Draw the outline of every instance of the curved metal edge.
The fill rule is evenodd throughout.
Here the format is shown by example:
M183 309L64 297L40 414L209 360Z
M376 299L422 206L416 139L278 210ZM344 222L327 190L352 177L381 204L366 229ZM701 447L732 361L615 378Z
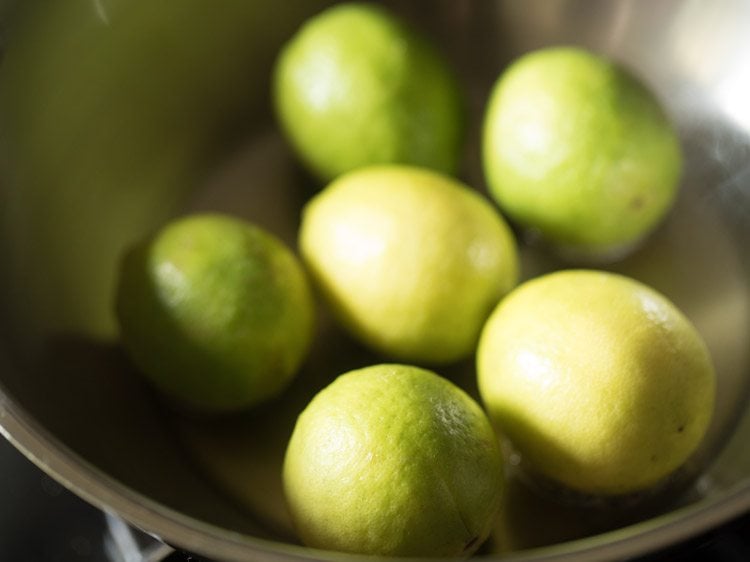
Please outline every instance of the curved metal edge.
M81 458L34 422L23 409L4 393L4 389L0 386L0 434L42 471L85 501L106 513L114 513L130 524L164 542L214 558L218 555L225 560L247 560L261 553L269 561L288 562L301 558L306 548L289 546L297 552L286 554L281 551L285 545L228 531L179 513L142 495L107 475Z
M261 555L265 561L290 562L294 560L338 560L359 558L264 540L225 530L191 518L155 502L116 481L83 460L40 427L0 389L0 433L39 468L82 499L105 512L115 513L129 523L165 542L199 554L226 561L240 561L254 559ZM514 561L613 560L646 554L698 535L726 522L750 509L750 486L740 484L730 489L719 498L704 500L661 516L610 532L566 543L508 554L501 559Z

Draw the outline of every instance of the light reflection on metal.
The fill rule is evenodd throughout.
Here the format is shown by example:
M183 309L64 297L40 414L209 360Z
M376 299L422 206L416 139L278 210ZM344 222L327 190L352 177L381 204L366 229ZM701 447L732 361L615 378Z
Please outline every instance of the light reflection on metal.
M110 20L107 8L105 8L103 0L92 0L97 17L105 24L108 25L110 24Z

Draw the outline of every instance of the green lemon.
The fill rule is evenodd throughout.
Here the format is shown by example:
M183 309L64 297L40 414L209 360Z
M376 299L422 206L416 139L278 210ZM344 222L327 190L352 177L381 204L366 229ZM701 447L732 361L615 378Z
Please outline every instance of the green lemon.
M447 173L455 172L459 160L463 135L463 111L457 82L447 64L430 43L383 7L364 3L346 3L330 8L308 21L284 47L277 62L274 77L274 98L277 115L288 139L309 168L322 180L328 181L349 170L370 164L399 163L428 167Z
M490 191L505 213L519 224L540 234L564 253L598 259L616 257L633 248L656 227L672 206L677 190L682 164L681 151L677 135L655 97L640 81L618 64L579 48L559 47L531 52L512 63L499 78L491 94L485 117L483 144L483 164Z
M224 215L206 214L182 218L167 225L153 236L127 253L122 264L117 294L116 309L123 343L136 365L153 384L170 399L190 409L211 412L231 411L256 405L279 394L288 384L306 355L312 336L314 320L314 306L306 277L299 261L277 238L253 225Z
M519 452L530 471L580 493L596 495L619 495L650 489L679 468L700 444L710 422L714 406L715 375L706 345L688 319L664 296L640 282L616 274L583 270L551 273L522 284L499 304L484 328L477 353L478 382L481 396L493 421Z
M518 257L513 235L491 203L460 182L432 171L404 166L391 165L363 168L340 177L313 198L304 209L300 233L300 250L314 280L339 321L353 334L371 348L399 360L434 363L457 361L473 353L481 327L495 304L515 285L518 275Z
M320 392L300 415L287 448L283 471L285 494L298 532L307 545L331 550L389 556L443 557L472 554L489 535L501 502L503 466L498 441L484 412L474 400L452 383L430 371L403 365L377 365L345 373Z

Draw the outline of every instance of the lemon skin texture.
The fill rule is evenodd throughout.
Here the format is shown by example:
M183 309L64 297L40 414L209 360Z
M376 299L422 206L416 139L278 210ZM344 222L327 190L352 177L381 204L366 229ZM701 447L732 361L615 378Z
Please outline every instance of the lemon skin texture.
M708 349L691 323L668 299L642 283L620 275L586 270L571 270L549 274L524 283L499 304L484 328L477 353L478 382L481 397L493 422L519 452L529 471L577 492L598 496L609 496L641 492L657 485L680 467L701 443L713 414L716 379Z
M305 544L322 549L387 556L447 557L472 554L488 536L500 506L503 482L503 463L497 439L487 417L476 402L451 382L430 371L406 365L377 365L345 373L320 392L300 415L287 448L283 472L286 497L297 528Z
M482 156L486 180L493 197L511 220L540 235L563 255L601 260L618 258L633 250L664 218L673 205L677 193L682 166L682 154L677 134L655 96L635 77L618 64L579 48L555 47L532 52L519 58L502 73L491 92L484 120Z
M341 176L310 200L303 211L299 240L300 251L315 283L340 323L366 346L394 360L435 364L453 362L472 355L482 326L494 306L518 281L518 255L514 237L504 220L491 203L469 187L449 177L421 168L391 165L364 168Z
M307 353L314 328L314 306L308 282L301 264L288 248L271 234L249 223L219 214L200 214L177 219L127 253L122 262L117 293L116 309L123 345L137 367L154 386L179 407L202 412L227 412L251 407L277 396L290 382Z
M277 116L286 137L307 167L324 183L349 170L372 164L399 163L423 166L451 174L457 170L464 137L463 101L457 81L445 60L428 41L384 8L373 4L350 3L332 7L308 21L284 47L276 64L273 83L273 97Z

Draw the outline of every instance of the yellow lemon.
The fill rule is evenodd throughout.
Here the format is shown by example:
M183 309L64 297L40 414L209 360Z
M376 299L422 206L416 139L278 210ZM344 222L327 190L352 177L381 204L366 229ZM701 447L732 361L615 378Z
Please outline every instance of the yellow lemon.
M477 357L479 391L491 417L534 473L585 494L614 495L642 491L655 485L679 468L700 444L712 417L715 392L715 374L706 346L689 320L663 295L637 281L616 274L573 269L549 274L522 284L499 304L482 331Z
M377 365L343 374L313 399L298 419L286 453L283 476L286 497L297 529L308 546L346 552L392 556L446 557L472 554L488 536L500 505L503 477L502 458L494 431L479 405L457 386L433 372L405 365Z
M406 166L373 166L345 174L318 194L304 208L300 233L300 251L314 280L340 322L365 344L387 356L411 362L437 363L455 361L473 353L481 327L494 306L516 283L518 275L518 257L513 235L493 205L464 184L435 172Z

